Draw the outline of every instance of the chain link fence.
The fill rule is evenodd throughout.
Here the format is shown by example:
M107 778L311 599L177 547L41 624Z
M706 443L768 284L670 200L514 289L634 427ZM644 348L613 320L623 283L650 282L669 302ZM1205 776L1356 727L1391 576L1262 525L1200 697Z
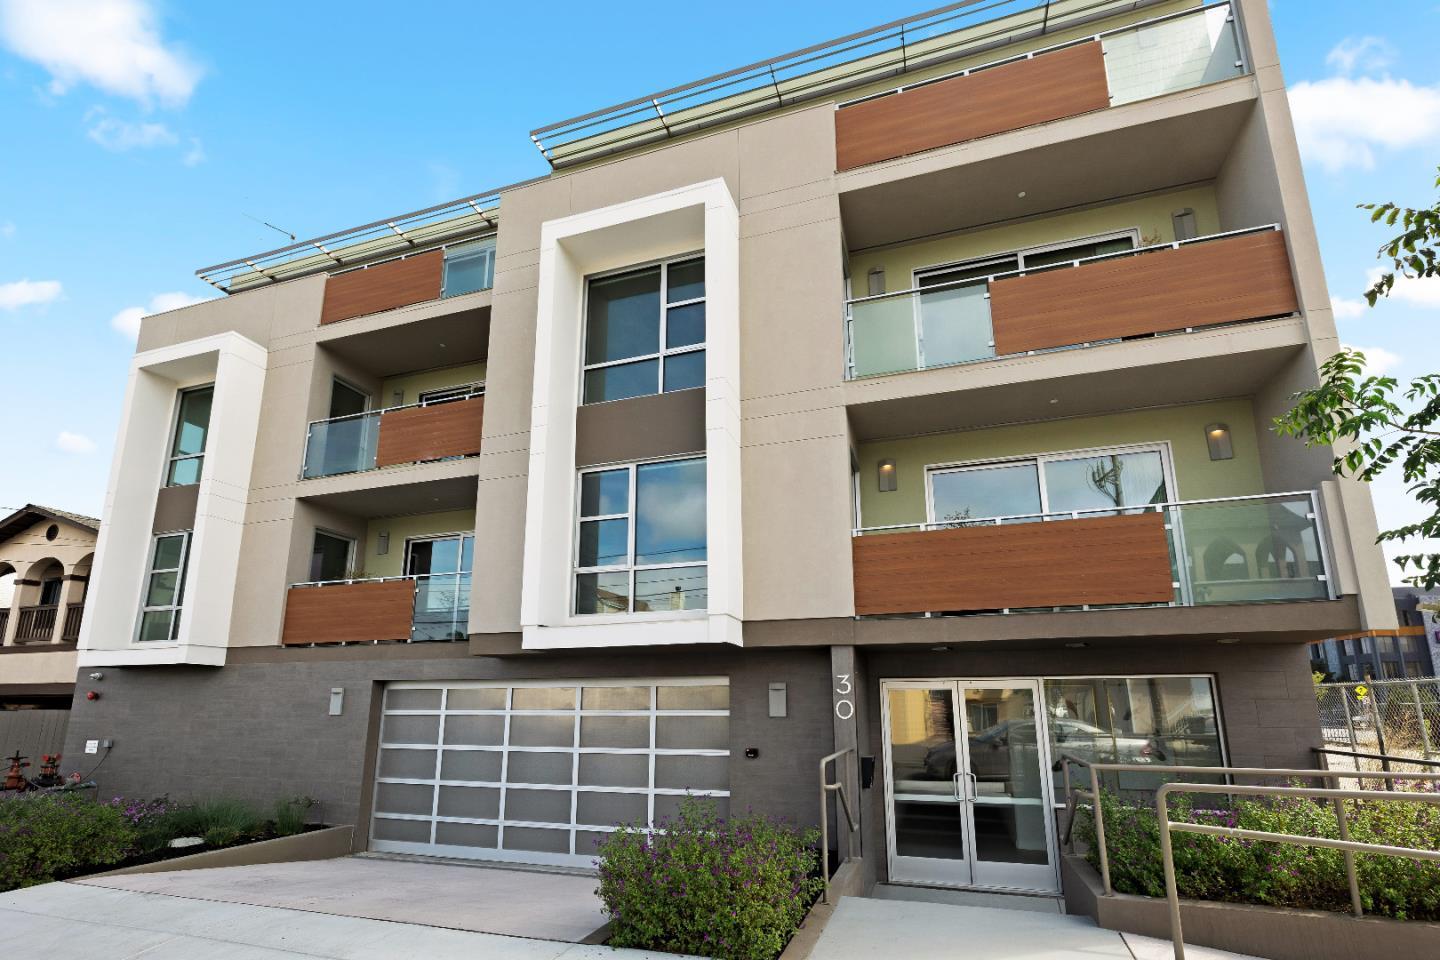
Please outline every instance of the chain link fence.
M1320 684L1317 691L1323 738L1328 749L1428 760L1440 760L1440 678L1425 678L1352 683ZM1327 755L1331 768L1352 767L1363 770L1381 770L1382 762L1377 759L1356 759ZM1433 765L1407 764L1392 761L1388 768L1397 771L1435 769Z

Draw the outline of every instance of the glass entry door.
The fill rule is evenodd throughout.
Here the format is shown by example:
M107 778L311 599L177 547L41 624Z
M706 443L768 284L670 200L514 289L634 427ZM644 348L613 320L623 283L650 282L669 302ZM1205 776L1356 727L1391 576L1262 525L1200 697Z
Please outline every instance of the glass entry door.
M1030 680L987 680L979 681L886 681L882 685L889 863L891 881L1057 892L1055 829L1043 718L1039 714L1039 682Z

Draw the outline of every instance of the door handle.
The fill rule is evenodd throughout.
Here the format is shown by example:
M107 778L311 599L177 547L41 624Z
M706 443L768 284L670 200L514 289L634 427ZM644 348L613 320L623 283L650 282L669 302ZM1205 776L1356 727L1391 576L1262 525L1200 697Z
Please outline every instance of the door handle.
M978 776L972 772L967 772L963 775L970 781L971 785L970 795L967 799L971 802L975 802L978 797Z
M955 799L959 802L965 802L967 798L965 796L961 784L962 773L958 772L952 776L952 791Z

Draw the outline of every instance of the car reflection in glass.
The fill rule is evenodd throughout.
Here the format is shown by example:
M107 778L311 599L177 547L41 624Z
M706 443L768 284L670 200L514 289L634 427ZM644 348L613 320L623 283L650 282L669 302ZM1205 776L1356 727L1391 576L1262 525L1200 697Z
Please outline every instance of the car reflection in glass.
M1051 718L1050 724L1053 758L1052 768L1058 769L1059 754L1064 753L1089 762L1166 763L1169 757L1155 738L1134 734L1114 734L1097 726L1073 719ZM1033 719L1002 722L969 737L971 770L980 780L1008 780L1013 771L1009 748L1034 749L1036 745L1036 724ZM947 741L931 748L924 756L926 775L937 780L951 779L957 771L955 743Z

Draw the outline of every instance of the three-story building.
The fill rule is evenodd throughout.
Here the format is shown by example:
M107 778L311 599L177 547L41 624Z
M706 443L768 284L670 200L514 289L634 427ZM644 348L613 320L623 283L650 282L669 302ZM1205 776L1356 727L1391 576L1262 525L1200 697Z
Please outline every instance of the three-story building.
M816 822L819 758L852 747L841 767L861 820L850 847L877 881L1056 891L1060 756L1165 764L1307 765L1320 735L1306 644L1318 638L1395 625L1368 492L1330 474L1331 452L1276 437L1269 425L1338 346L1270 25L1262 0L1075 3L1008 4L1004 16L963 3L534 131L551 173L531 181L200 271L229 296L146 319L136 348L80 653L81 673L106 667L96 702L77 701L68 759L83 740L113 741L104 786L113 792L312 794L369 849L575 866L591 864L595 840L618 822L658 823L692 792L732 808Z

